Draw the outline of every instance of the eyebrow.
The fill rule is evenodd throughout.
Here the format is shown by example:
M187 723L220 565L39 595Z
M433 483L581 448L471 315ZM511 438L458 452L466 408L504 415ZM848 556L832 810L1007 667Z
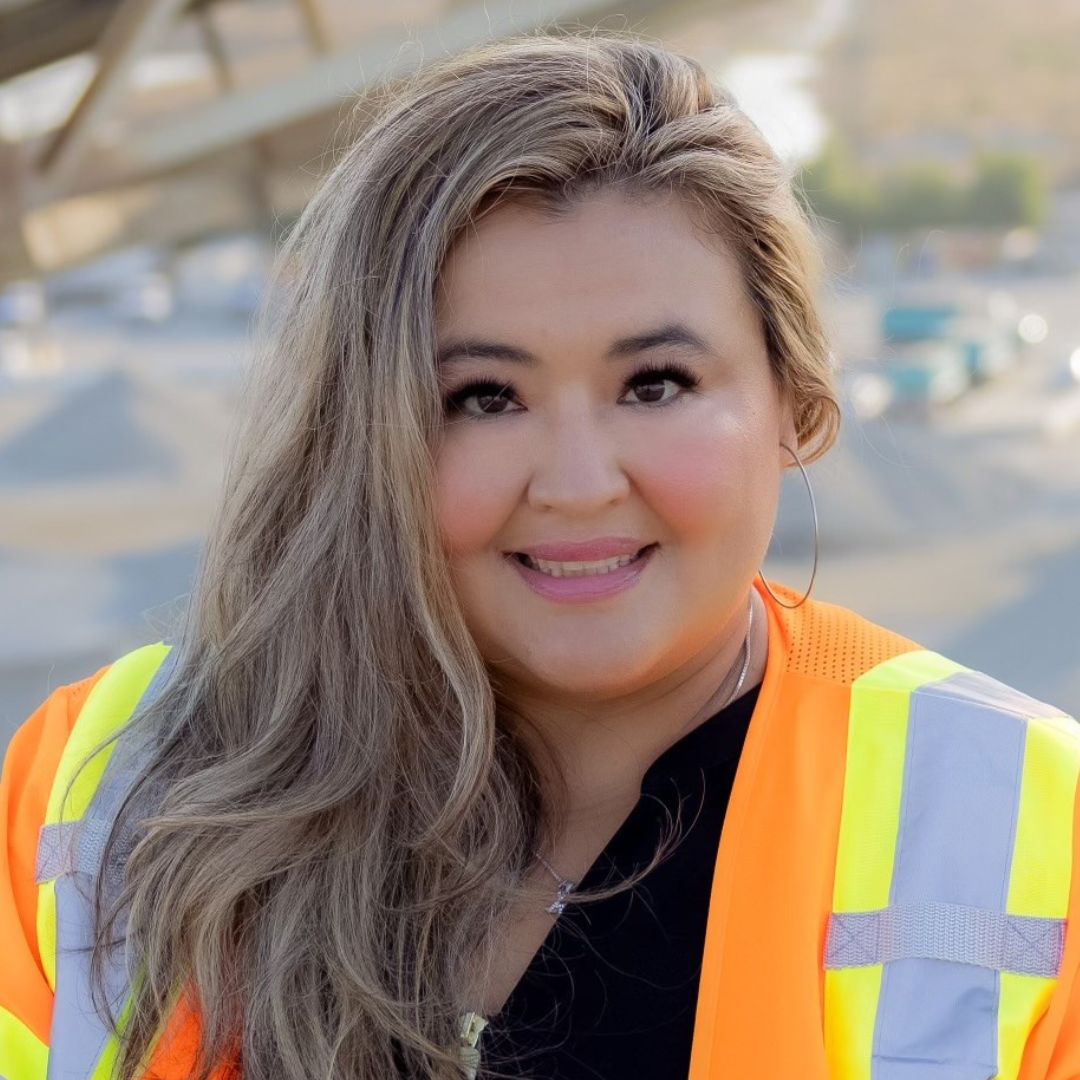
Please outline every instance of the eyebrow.
M637 334L617 339L609 346L604 355L606 362L630 358L653 349L672 345L688 347L711 358L717 358L716 352L708 342L684 323L675 321ZM524 349L509 344L478 339L456 339L446 343L437 351L436 364L441 369L466 359L495 359L532 366L540 364L538 357Z

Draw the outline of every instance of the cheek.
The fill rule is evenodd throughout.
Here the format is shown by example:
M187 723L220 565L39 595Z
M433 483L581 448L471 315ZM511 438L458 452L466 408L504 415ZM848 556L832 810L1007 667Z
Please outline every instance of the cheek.
M504 525L520 495L517 472L504 457L498 465L494 465L490 445L485 448L470 446L468 439L459 439L441 449L436 462L436 476L435 511L442 542L449 555L463 555L486 549Z
M770 444L757 425L742 426L729 421L712 424L687 424L650 443L648 456L637 461L634 472L643 497L675 538L687 542L714 543L718 527L756 543L758 539L753 524L768 517L769 529L778 485L777 459L765 449Z

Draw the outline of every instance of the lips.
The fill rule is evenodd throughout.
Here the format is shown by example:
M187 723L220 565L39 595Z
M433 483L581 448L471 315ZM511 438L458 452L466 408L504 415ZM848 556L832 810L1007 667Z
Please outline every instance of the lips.
M573 572L565 573L550 573L529 565L524 556L506 556L511 568L518 573L532 591L547 600L560 603L589 603L612 598L631 588L644 575L653 561L652 554L660 545L650 544L643 548L640 555L615 569L594 574Z

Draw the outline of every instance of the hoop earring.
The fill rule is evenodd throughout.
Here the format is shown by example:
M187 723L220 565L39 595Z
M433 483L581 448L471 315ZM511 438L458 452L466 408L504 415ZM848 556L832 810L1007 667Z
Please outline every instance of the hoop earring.
M772 598L779 606L789 609L794 609L802 605L809 597L812 590L818 569L819 553L819 527L817 511L814 495L807 472L797 454L785 444L779 444L792 455L801 472L808 491L814 522L814 564L809 587L801 599L796 604L787 604L780 600L770 588L760 568L758 574L766 590Z

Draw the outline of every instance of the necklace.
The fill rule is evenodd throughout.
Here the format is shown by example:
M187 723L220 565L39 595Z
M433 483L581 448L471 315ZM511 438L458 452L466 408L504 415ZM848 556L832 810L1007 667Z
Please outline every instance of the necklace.
M544 858L539 852L534 851L533 854L554 878L557 883L557 899L544 909L550 914L561 915L565 909L567 897L576 888L578 883L562 877ZM750 644L753 622L753 598L751 594L749 608L748 627L743 649L745 656L737 683L732 691L718 711L722 711L735 699L742 687L748 673L751 655Z

